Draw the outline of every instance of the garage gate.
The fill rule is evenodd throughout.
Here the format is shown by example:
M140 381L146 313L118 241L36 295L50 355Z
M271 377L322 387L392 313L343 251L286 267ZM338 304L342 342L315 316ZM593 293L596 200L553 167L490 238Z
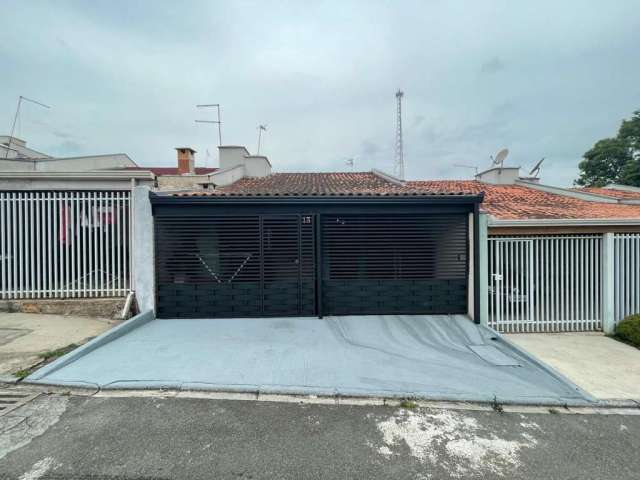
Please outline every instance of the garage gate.
M328 214L308 213L286 214L166 216L155 212L157 316L161 318L257 317L368 314L430 314L467 312L468 280L468 214Z

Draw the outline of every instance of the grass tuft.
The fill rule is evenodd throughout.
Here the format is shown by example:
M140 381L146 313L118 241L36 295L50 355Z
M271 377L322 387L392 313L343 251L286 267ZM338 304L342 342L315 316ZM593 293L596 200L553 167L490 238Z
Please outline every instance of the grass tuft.
M22 380L28 376L34 371L33 366L32 368L24 369L17 371L14 375L20 380Z
M39 357L46 361L51 361L56 359L70 352L79 346L75 344L71 344L56 350L49 351L39 354Z
M402 408L412 410L417 408L419 406L416 402L406 399L402 401L401 401L399 405Z
M41 360L39 363L28 368L17 371L14 375L20 380L22 380L33 373L39 368L45 365L70 352L79 346L76 344L70 344L70 345L54 350L49 351L39 354L38 356Z

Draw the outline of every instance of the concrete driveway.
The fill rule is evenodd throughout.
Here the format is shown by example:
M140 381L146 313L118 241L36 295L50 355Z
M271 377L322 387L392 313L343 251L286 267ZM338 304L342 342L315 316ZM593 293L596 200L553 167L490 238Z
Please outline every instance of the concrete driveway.
M585 403L587 397L576 387L511 347L491 331L475 324L463 316L400 316L388 315L315 318L266 318L244 319L153 320L72 362L37 379L43 383L94 386L105 388L198 388L215 390L332 395L401 396L440 399L489 401L528 403Z

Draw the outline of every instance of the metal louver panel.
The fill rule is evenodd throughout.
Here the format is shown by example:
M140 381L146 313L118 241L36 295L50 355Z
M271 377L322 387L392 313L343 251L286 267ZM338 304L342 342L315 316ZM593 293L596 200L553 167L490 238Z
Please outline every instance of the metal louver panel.
M466 313L467 309L468 235L468 218L466 214L446 215L326 215L322 221L322 291L323 311L327 314L410 314Z
M211 215L176 217L156 215L156 247L157 307L159 318L252 317L286 315L314 315L314 289L313 224L300 215L273 215L219 216Z
M264 216L262 220L263 266L263 297L264 315L313 315L315 302L314 293L314 272L313 227L312 223L302 223L306 219L311 217L292 215L282 215L278 216Z

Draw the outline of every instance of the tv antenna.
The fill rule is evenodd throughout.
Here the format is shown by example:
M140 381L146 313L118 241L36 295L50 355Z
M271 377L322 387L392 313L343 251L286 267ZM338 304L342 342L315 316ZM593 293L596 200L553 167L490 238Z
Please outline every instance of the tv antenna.
M402 99L405 93L399 89L395 94L397 101L397 118L396 141L395 150L394 173L399 179L404 180L405 174L403 151L402 117Z
M195 120L196 123L203 123L216 124L218 125L219 143L218 145L221 146L222 144L221 129L221 109L220 104L200 104L195 106L198 108L217 108L217 121L211 120Z
M355 159L353 158L348 158L345 160L345 164L350 167L352 172L354 171L355 165Z
M497 153L495 157L491 156L490 157L492 161L492 166L499 167L497 168L502 168L505 160L509 153L509 151L506 147Z
M30 102L45 108L50 109L51 107L38 101L20 95L19 98L10 133L9 139L5 153L5 159L8 158L9 151L11 147L11 143L14 137L15 130L16 124L19 118L21 106L23 101Z
M475 175L479 174L478 173L478 166L472 165L458 164L454 164L453 166L461 168L474 169Z
M539 175L541 168L541 166L545 159L545 157L542 158L542 159L538 161L534 167L533 167L529 173L530 176L533 177L537 177L537 175Z
M265 133L267 130L267 125L265 124L261 124L257 126L258 132L258 138L257 155L261 154L260 153L261 143L262 132L264 131Z

